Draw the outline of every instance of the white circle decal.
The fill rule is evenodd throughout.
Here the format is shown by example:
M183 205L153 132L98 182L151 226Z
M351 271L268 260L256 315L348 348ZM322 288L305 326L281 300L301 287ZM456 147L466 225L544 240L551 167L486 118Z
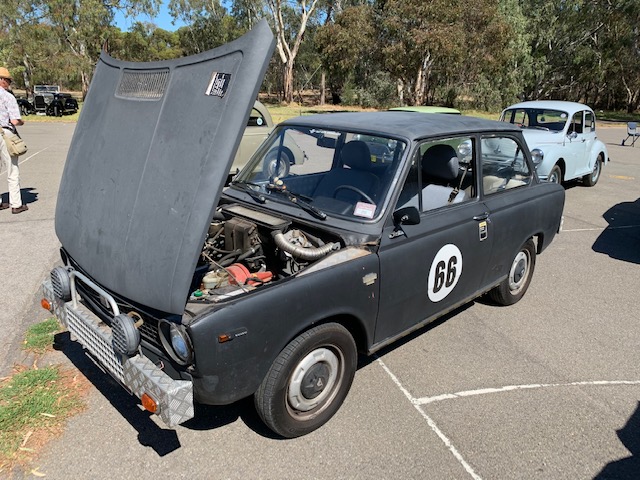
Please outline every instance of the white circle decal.
M432 302L439 302L451 293L460 278L462 271L462 255L458 247L452 244L447 244L440 249L436 255L430 268L428 280L428 296Z

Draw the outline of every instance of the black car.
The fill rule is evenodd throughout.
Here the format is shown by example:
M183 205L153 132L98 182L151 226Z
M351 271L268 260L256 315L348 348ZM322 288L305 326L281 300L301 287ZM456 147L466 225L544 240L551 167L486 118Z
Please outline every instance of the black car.
M67 93L55 93L50 103L46 105L45 113L49 116L62 116L76 113L78 110L78 104L77 100L73 98L71 94Z
M520 128L514 125L469 117L398 112L340 113L293 118L278 125L227 189L222 189L275 43L265 21L241 39L198 56L153 63L120 62L103 53L72 141L59 191L55 223L64 265L53 269L43 286L45 304L100 364L171 427L194 416L193 402L223 406L251 395L261 419L284 438L307 434L327 422L342 405L356 372L358 354L371 354L486 292L498 305L514 304L524 295L532 279L536 259L560 229L564 198L562 186L539 181ZM282 155L286 138L295 141L305 159L299 162ZM283 178L274 176L273 161L288 161L291 167Z
M27 100L28 99L18 97L16 100L20 109L20 112L22 116L26 116L35 113L35 109L32 103Z

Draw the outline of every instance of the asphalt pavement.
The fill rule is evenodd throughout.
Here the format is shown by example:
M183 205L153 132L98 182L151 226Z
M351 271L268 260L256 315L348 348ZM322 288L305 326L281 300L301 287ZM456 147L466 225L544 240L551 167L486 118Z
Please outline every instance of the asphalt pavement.
M196 417L172 431L138 408L137 401L101 373L72 342L64 342L56 359L80 371L96 384L89 393L87 410L70 420L63 434L52 442L34 466L49 479L262 478L266 479L385 478L440 479L532 479L639 478L640 466L640 333L638 322L640 279L640 147L619 146L626 133L625 127L600 127L599 134L608 147L611 160L597 186L588 188L576 183L566 186L564 230L538 259L531 287L519 304L500 308L480 299L361 363L346 403L327 425L307 436L289 441L277 438L261 424L249 399L227 407L197 407ZM18 348L26 326L49 317L39 306L38 284L57 260L58 243L53 230L56 191L74 125L70 124L28 124L21 130L31 150L21 162L22 185L30 210L18 216L0 211L0 239L4 248L0 271L4 281L0 303L0 325L4 330L0 362L3 374L22 357ZM6 176L0 173L0 192L6 192ZM16 472L16 478L30 477L29 472Z

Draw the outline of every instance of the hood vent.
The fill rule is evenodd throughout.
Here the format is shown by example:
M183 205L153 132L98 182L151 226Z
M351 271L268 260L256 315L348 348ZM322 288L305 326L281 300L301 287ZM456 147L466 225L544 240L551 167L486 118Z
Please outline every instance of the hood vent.
M169 69L148 71L130 70L124 69L121 79L116 92L116 96L122 98L141 100L157 100L163 97L168 82L169 74Z

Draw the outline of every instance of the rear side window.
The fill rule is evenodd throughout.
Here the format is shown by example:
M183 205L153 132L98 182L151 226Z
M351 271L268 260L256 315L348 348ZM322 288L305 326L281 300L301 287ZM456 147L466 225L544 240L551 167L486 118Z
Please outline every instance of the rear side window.
M481 143L482 181L484 195L490 195L531 184L532 175L521 147L514 139L509 137L492 136L482 138Z
M594 116L592 112L585 112L584 131L587 132L594 131L595 129L595 123Z
M253 127L258 126L266 126L267 123L264 117L257 109L253 108L252 108L250 116L248 121L247 126Z

